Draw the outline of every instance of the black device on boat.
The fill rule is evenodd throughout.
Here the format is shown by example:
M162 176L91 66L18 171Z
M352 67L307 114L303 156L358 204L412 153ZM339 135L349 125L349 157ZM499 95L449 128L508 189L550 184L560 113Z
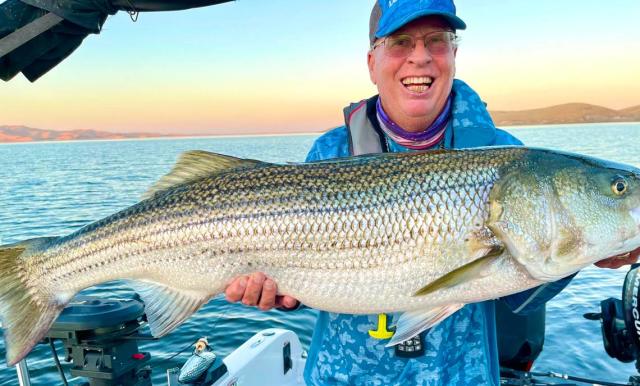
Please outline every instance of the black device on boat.
M605 350L609 356L625 363L636 361L636 368L640 371L640 306L638 299L640 292L640 264L634 264L626 275L622 292L622 299L609 298L601 302L601 313L585 314L585 318L592 320L600 320L602 324L602 333Z
M78 296L65 308L48 333L49 341L62 340L65 350L65 361L73 361L71 375L87 378L89 386L151 386L151 369L147 364L151 354L139 352L137 340L144 339L138 332L143 322L144 304L136 299L103 299L87 296Z
M523 371L527 371L531 369L534 362L538 357L543 349L545 337L546 313L546 306L542 305L540 308L525 315L521 315L513 312L503 300L496 300L495 307L497 338L500 368Z

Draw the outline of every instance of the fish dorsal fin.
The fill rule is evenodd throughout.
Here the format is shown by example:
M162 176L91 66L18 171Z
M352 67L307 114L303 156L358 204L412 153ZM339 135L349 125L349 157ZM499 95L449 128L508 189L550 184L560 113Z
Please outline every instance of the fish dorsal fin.
M145 304L145 312L151 333L155 337L161 337L169 333L200 308L205 303L210 299L211 295L206 293L202 293L195 291L182 290L174 288L155 282L137 280L129 282Z
M386 346L390 347L408 340L439 323L457 311L465 304L457 303L436 307L431 309L406 312L401 315L396 325L396 331L391 339Z
M175 186L195 181L229 170L240 168L251 168L265 163L260 161L248 159L242 159L226 155L197 150L184 152L178 161L170 172L158 181L143 195L143 199L148 199Z

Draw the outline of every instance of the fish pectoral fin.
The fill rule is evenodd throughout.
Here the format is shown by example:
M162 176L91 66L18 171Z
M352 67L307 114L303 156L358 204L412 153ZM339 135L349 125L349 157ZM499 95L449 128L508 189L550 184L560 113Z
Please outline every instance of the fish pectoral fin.
M267 163L255 160L238 158L204 151L195 150L184 152L172 170L158 181L143 195L143 199L148 199L173 187L183 184L196 181L225 171L243 167L248 168L260 165L266 165Z
M465 305L461 303L451 304L426 310L422 310L406 312L401 315L396 325L396 331L391 340L385 345L388 347L401 343L436 325L457 311Z
M467 264L452 271L418 290L413 296L424 296L445 288L449 288L484 276L489 272L488 267L503 253L504 249L501 247L497 247L493 249L488 249L483 257L477 259L472 262Z
M182 290L174 288L154 282L146 281L130 281L131 286L139 295L145 306L145 312L151 332L154 337L162 337L170 332L200 308L205 303L211 298L211 295L205 293L188 290Z

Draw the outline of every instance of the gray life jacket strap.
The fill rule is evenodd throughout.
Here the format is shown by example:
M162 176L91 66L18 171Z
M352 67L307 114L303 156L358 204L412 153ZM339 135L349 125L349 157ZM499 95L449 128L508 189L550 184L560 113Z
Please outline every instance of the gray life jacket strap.
M60 23L64 19L58 15L48 12L48 13L9 34L0 40L0 58L8 54L39 35Z
M364 100L358 103L354 103L344 109L345 122L349 135L348 137L350 154L354 156L365 154L381 153L389 151L387 142L383 132L379 125L376 115L376 102L378 97L375 96L367 100Z

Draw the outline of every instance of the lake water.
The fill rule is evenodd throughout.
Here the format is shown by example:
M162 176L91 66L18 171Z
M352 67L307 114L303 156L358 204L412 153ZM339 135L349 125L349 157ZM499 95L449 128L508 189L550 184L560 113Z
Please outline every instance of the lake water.
M199 149L273 162L302 161L317 135L285 136L77 142L6 144L0 146L0 245L40 236L63 235L135 203L151 184L170 169L180 153L187 150ZM585 312L599 311L599 301L609 297L619 298L626 269L607 270L591 267L582 271L562 293L548 303L547 332L544 351L534 366L536 370L568 373L572 375L624 382L635 370L633 364L623 364L608 357L603 348L599 323L585 320L582 316ZM164 369L180 365L189 355L191 348L172 359L167 359L201 336L207 336L219 354L226 355L259 330L269 327L289 328L297 332L303 344L308 347L316 313L308 309L287 313L275 311L263 312L228 303L217 297L163 340L141 343L141 350L151 352L154 384L165 384ZM593 124L512 128L508 129L530 146L540 146L578 152L640 166L640 124ZM60 384L48 346L40 345L27 357L34 385ZM130 294L130 290L118 283L111 283L86 293L103 296ZM15 371L0 360L0 385L15 384ZM0 342L0 357L4 358L4 342Z

